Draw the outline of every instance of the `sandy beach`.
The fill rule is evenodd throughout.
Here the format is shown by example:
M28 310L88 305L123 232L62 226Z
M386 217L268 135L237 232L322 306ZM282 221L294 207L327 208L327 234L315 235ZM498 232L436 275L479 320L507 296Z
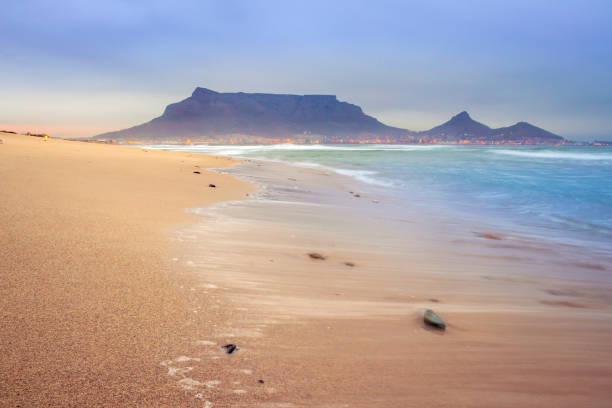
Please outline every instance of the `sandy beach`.
M198 329L180 287L180 282L172 273L172 259L168 244L169 231L195 218L183 209L208 203L245 197L252 187L233 178L205 171L205 167L223 167L233 163L230 159L161 152L150 152L122 147L0 134L4 142L0 147L0 242L0 299L2 312L0 406L14 407L55 406L202 406L170 383L160 362L176 354L188 337ZM218 187L209 189L210 182Z
M0 134L0 151L1 307L2 313L0 406L11 406L376 407L514 407L519 406L606 407L612 397L608 379L612 376L612 300L608 275L611 266L603 260L577 262L570 251L458 223L431 232L433 219L409 213L398 219L385 216L385 202L365 191L357 198L346 190L360 187L344 178L320 171L253 162L212 173L204 169L229 167L235 160L207 156ZM423 326L423 310L433 308L449 323L445 333ZM240 348L229 356L219 346L234 343ZM577 267L584 272L583 280L570 277ZM405 232L398 238L395 228L398 223ZM309 253L320 253L325 259L313 259Z

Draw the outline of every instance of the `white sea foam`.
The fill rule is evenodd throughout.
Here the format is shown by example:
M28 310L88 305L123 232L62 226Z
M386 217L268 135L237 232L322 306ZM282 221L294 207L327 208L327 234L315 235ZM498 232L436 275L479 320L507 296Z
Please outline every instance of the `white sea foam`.
M520 157L533 158L553 159L576 160L612 160L612 154L604 153L589 153L573 152L553 151L549 150L531 151L508 150L505 149L501 150L492 150L493 153Z
M388 187L394 186L392 182L374 177L378 174L376 171L368 170L359 170L339 168L328 166L316 163L299 161L301 162L282 162L284 163L299 167L319 169L350 177L362 182L375 185L382 185Z
M283 151L390 151L421 151L445 148L450 147L443 145L391 145L379 144L349 145L324 145L318 144L306 145L308 144L300 145L287 143L285 144L263 145L191 145L187 146L183 145L154 145L140 146L148 149L167 150L202 153L225 156L239 156L251 153Z
M424 151L449 147L441 145L307 145L285 144L270 145L230 146L198 145L185 146L177 145L160 145L144 146L147 148L155 149L180 151L227 156L242 156L257 153L262 153L280 151L311 151L315 152L332 151L351 151L355 152L372 151ZM276 160L264 157L253 156L258 160L283 163L306 168L313 168L332 172L353 178L364 183L389 187L394 186L391 182L375 177L377 172L369 170L361 170L338 168L317 163L305 161L292 162L281 160ZM191 237L187 236L182 238L191 239Z
M391 182L374 177L378 173L374 171L362 170L354 170L333 168L332 170L337 173L343 175L351 177L359 181L369 184L378 185L382 185L388 187L394 186Z

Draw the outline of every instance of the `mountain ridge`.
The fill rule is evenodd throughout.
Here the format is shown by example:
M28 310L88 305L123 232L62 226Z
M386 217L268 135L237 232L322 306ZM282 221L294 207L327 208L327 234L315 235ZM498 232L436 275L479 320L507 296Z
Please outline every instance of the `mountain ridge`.
M182 142L215 143L275 143L282 142L311 143L405 143L457 142L462 141L484 142L510 140L517 142L537 141L543 143L557 143L565 139L523 121L508 127L493 129L472 119L467 111L462 111L446 122L429 130L420 132L389 126L364 113L361 107L347 102L339 101L335 95L307 95L252 93L237 92L231 93L222 93L197 86L190 96L183 100L167 105L161 116L150 121L130 128L93 136L97 139L110 139L122 141Z
M545 142L564 141L562 137L554 134L543 129L523 121L515 123L514 125L497 128L492 128L471 118L468 112L465 110L454 116L448 121L440 125L426 131L419 132L420 134L432 139L448 141L459 141L463 140L492 142L497 141L529 141L541 143Z

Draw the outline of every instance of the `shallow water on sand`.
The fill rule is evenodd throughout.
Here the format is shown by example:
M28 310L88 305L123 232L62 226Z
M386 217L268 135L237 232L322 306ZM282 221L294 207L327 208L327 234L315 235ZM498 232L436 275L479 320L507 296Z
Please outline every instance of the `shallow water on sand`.
M506 146L502 147L385 145L377 146L335 146L273 145L269 146L149 146L157 148L285 162L297 166L350 177L361 185L381 196L394 212L400 214L415 207L421 212L441 212L476 223L482 223L540 240L551 240L561 244L583 247L586 251L604 253L612 257L612 187L609 181L612 174L612 147L546 147Z
M276 161L246 159L245 163L222 171L253 182L260 186L259 192L249 200L222 204L197 210L209 220L222 217L227 226L233 223L252 223L255 229L263 221L289 230L308 231L312 232L311 240L315 243L323 237L332 238L336 244L367 249L375 248L400 264L421 259L425 268L437 273L470 273L500 271L522 274L593 280L607 282L612 280L610 272L612 254L604 239L594 246L578 239L561 239L551 234L537 233L537 228L524 228L522 224L474 214L468 215L460 210L429 204L417 190L413 195L402 190L365 182L327 167L295 165ZM265 238L272 241L282 237L271 236ZM250 233L248 229L242 235Z
M217 340L240 344L256 375L267 375L266 383L284 383L284 390L260 398L261 390L249 388L247 396L302 406L328 406L332 400L358 407L406 406L408 400L439 405L462 398L472 400L471 406L502 406L531 405L534 396L560 407L607 397L603 388L593 382L598 372L596 368L577 378L577 367L596 366L609 355L610 290L610 261L600 255L585 255L580 247L535 239L426 207L399 205L378 189L324 169L301 168L280 163L251 161L223 171L260 184L260 192L249 200L225 203L194 210L202 219L182 230L182 249L205 286L206 296L219 294L222 307L235 310L233 319L212 334ZM422 312L433 307L449 324L445 333L424 330ZM427 385L433 380L451 388L447 395L432 396ZM555 391L568 378L576 385L561 401ZM554 362L564 360L565 374L558 376ZM506 397L517 391L521 401ZM473 383L481 384L479 390L468 390ZM499 367L484 376L487 367ZM525 384L516 384L516 378L525 378ZM328 390L329 382L339 386ZM544 320L550 327L539 327ZM306 388L311 396L301 395ZM309 257L316 253L324 259Z
M222 171L259 184L259 192L248 199L192 210L202 218L177 233L181 261L201 279L202 295L233 317L207 335L216 342L232 342L241 346L240 367L227 360L222 369L247 369L275 390L272 395L259 386L244 386L245 393L233 398L246 398L243 406L271 406L272 402L296 407L327 406L340 402L354 407L405 406L409 402L442 406L450 401L469 400L469 406L530 406L537 399L556 406L582 405L607 399L606 388L597 382L601 372L599 362L609 360L610 318L610 262L605 253L585 252L584 247L521 234L519 230L487 223L486 218L470 219L420 203L405 202L382 188L325 168L292 166L280 162L249 160L245 163ZM449 323L445 333L423 330L422 312L432 307ZM430 382L444 384L446 394L431 395ZM217 359L216 350L201 356L210 365ZM220 384L219 392L233 393ZM562 397L555 390L568 390Z

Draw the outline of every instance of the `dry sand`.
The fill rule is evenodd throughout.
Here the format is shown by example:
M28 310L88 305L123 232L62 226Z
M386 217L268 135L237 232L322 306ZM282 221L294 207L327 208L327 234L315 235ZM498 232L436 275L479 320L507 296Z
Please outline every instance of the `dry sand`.
M370 246L379 231L366 223L356 229L341 225L337 236L324 225L353 221L347 211L344 218L325 211L274 210L260 213L237 206L241 218L215 209L196 218L181 210L219 201L243 198L253 188L228 176L211 173L193 174L194 166L219 167L233 161L209 157L2 135L6 143L0 145L1 307L2 313L0 406L335 407L505 407L528 406L607 407L612 399L612 323L610 286L522 274L552 264L531 254L533 249L507 249L508 241L473 237L451 258L439 248L423 246L412 225L407 226L409 246L398 249L390 245ZM437 309L450 325L445 333L425 329L421 314L426 307ZM218 346L235 342L241 350L228 356ZM326 260L310 259L312 250L326 255Z
M203 406L167 380L167 369L158 363L177 354L194 330L194 322L178 280L171 273L172 263L168 242L169 231L193 219L184 209L222 200L243 198L253 187L231 177L205 171L205 167L222 167L234 163L228 159L175 153L147 151L125 147L53 140L0 133L4 142L0 147L0 306L2 324L0 339L0 406L14 407L63 406ZM215 183L217 188L208 188L209 183Z

